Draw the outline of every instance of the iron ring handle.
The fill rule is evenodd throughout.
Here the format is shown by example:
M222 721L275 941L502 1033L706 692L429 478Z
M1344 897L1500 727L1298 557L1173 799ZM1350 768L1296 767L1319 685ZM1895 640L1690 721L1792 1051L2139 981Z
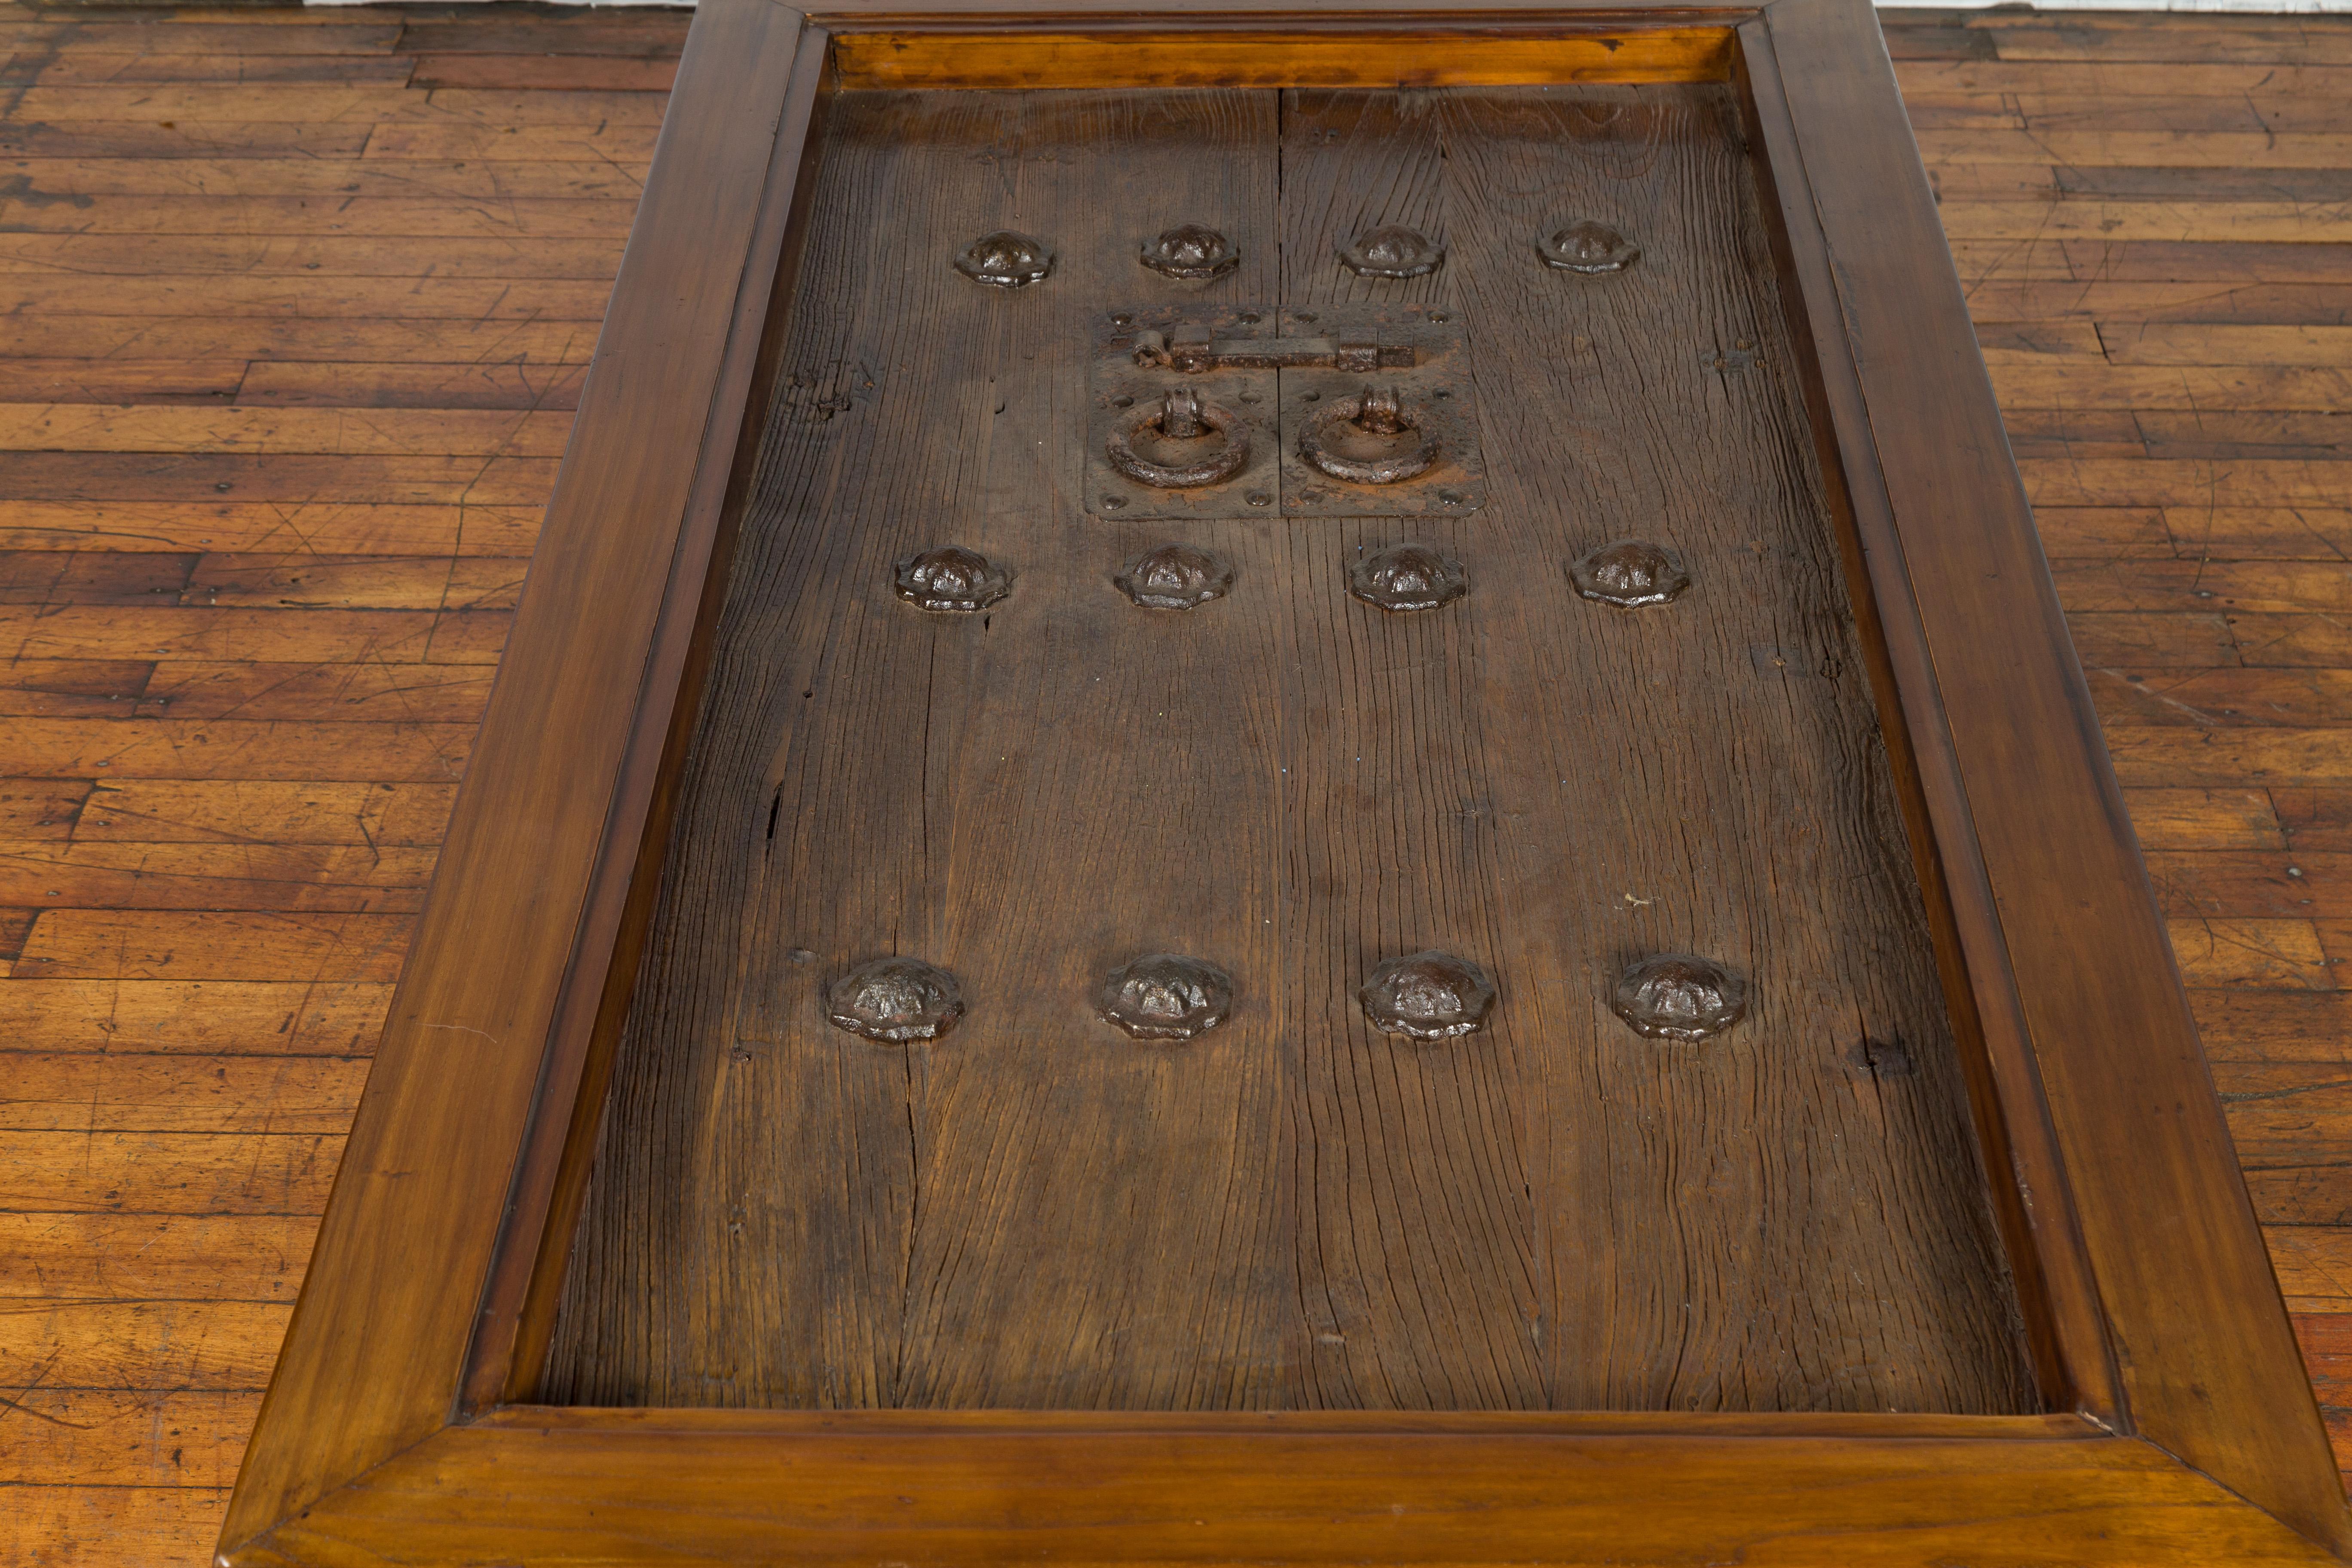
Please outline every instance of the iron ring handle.
M1251 445L1247 427L1235 415L1217 405L1201 401L1189 387L1170 392L1160 407L1141 407L1112 428L1107 441L1107 458L1118 472L1135 482L1159 489L1188 489L1221 482L1237 474L1249 461ZM1186 464L1161 464L1144 458L1134 449L1133 438L1148 428L1156 428L1165 439L1194 439L1212 430L1223 439L1215 451Z
M1399 408L1395 390L1379 391L1368 385L1360 395L1336 400L1309 417L1301 428L1298 444L1301 457L1317 469L1334 479L1360 484L1387 485L1417 478L1434 465L1440 447L1432 431L1405 418ZM1354 458L1333 449L1329 442L1335 425L1352 423L1379 435L1396 435L1410 431L1420 437L1414 447L1373 458Z

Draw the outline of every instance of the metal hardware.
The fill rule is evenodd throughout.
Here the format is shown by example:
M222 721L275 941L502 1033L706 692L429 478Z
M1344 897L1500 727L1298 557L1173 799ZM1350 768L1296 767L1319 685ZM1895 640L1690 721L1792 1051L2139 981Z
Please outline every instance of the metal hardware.
M1010 574L981 553L961 547L950 546L929 550L898 562L893 584L898 596L929 612L969 613L984 609L1005 597L1010 589Z
M1159 408L1140 407L1114 426L1106 438L1106 456L1115 470L1138 483L1159 489L1193 489L1227 480L1246 465L1252 449L1248 428L1234 413L1213 403L1202 403L1191 386L1179 386L1166 393ZM1139 440L1172 462L1139 454L1135 444ZM1200 447L1212 435L1217 438L1213 447Z
M1623 539L1605 543L1574 561L1567 570L1577 593L1585 598L1625 609L1667 604L1691 586L1691 577L1680 556L1669 548L1647 540Z
M1753 367L1759 359L1752 340L1739 339L1731 349L1717 348L1700 351L1699 361L1703 367L1721 373L1741 371Z
M1427 471L1440 455L1436 440L1419 420L1401 406L1395 387L1378 389L1368 385L1357 395L1334 401L1309 416L1300 429L1298 440L1300 456L1328 477L1361 484L1390 485L1416 478Z
M1275 508L1286 517L1467 515L1485 501L1465 331L1453 312L1423 306L1338 305L1297 311L1243 306L1113 310L1096 340L1091 423L1083 491L1089 510L1123 519L1252 518ZM1233 418L1232 434L1249 443L1239 467L1221 479L1203 475L1197 463L1221 448L1215 434L1175 441L1168 439L1169 395L1180 388ZM1394 391L1397 429L1387 431L1383 393ZM1368 422L1361 398L1372 376L1376 392ZM1181 405L1174 415L1178 430L1192 416Z
M945 1035L963 1015L964 1007L958 982L952 974L917 958L890 956L860 965L833 982L826 991L827 1019L837 1027L866 1038L887 1043L934 1040Z
M1617 229L1594 220L1584 218L1536 241L1537 253L1548 267L1590 275L1608 274L1623 270L1642 257L1641 247L1626 239Z
M1463 596L1466 591L1466 575L1461 563L1431 546L1408 543L1386 548L1354 563L1349 569L1349 593L1360 600L1390 612L1414 612L1434 609Z
M1361 277L1393 279L1412 279L1433 272L1444 262L1446 247L1409 226L1390 224L1373 228L1338 247L1339 258L1349 269Z
M1223 595L1232 588L1235 574L1232 563L1213 552L1181 542L1163 545L1130 560L1115 581L1118 586L1138 605L1153 609L1187 610Z
M1127 521L1239 518L1255 514L1248 494L1274 495L1277 488L1275 373L1265 369L1217 368L1193 381L1137 354L1138 346L1191 328L1202 342L1272 336L1271 312L1241 306L1168 306L1114 310L1103 318L1093 345L1089 424L1081 494L1089 511ZM1179 487L1153 483L1112 456L1120 444L1139 460L1174 468L1234 447L1242 453L1239 465L1221 480ZM1195 399L1229 416L1228 431L1205 435L1190 449L1162 437L1170 393L1189 385ZM1176 425L1182 429L1188 411L1179 407Z
M1731 1026L1745 1014L1748 990L1742 977L1715 961L1689 954L1664 954L1641 960L1625 970L1614 986L1610 1006L1635 1032L1648 1037L1690 1042L1707 1038Z
M1401 417L1417 435L1402 439L1356 424L1366 386L1363 374L1341 368L1285 367L1280 373L1282 437L1280 507L1286 518L1464 516L1484 506L1486 491L1466 331L1454 312L1422 306L1325 305L1314 311L1316 329L1341 342L1376 342L1386 359L1400 346L1412 351L1409 367L1382 366L1377 385L1395 393ZM1276 321L1285 338L1307 323L1307 312L1284 310ZM1401 456L1410 460L1350 470L1348 464Z
M1238 266L1239 250L1223 233L1204 226L1189 224L1169 229L1142 246L1139 259L1143 266L1171 278L1187 280L1209 279L1229 273Z
M1326 367L1352 372L1413 366L1416 353L1411 343L1383 343L1372 339L1347 342L1330 338L1213 339L1204 327L1180 327L1166 334L1152 331L1139 331L1133 353L1138 365L1169 368L1189 375L1230 368L1266 369Z
M1232 1010L1233 981L1220 967L1202 960L1162 952L1141 956L1107 976L1098 1002L1099 1016L1136 1039L1175 1041L1191 1040L1223 1023Z
M1055 257L1053 247L1045 241L1014 230L997 230L973 240L955 259L956 269L976 282L993 287L1017 288L1040 282L1049 275Z
M1483 969L1475 963L1440 952L1427 951L1382 963L1360 989L1358 996L1368 1019L1381 1031L1429 1041L1456 1037L1481 1029L1495 1001L1496 990Z

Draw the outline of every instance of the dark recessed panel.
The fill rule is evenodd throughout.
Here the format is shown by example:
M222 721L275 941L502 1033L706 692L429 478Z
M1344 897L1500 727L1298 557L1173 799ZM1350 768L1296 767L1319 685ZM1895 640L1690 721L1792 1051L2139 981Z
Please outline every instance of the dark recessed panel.
M794 303L666 872L561 1309L545 1396L582 1404L787 1406L2021 1411L2034 1406L1956 1056L1731 94L1709 86L1402 92L843 93L833 105ZM1286 342L1415 319L1459 381L1446 410L1421 402L1444 378L1333 339L1331 362L1213 365L1184 384L1246 425L1254 450L1221 475L1223 430L1165 389L1156 361L1105 395L1104 346L1123 331L1192 322ZM1145 407L1140 481L1103 444ZM1290 492L1371 493L1356 514ZM1333 484L1307 445L1362 464Z

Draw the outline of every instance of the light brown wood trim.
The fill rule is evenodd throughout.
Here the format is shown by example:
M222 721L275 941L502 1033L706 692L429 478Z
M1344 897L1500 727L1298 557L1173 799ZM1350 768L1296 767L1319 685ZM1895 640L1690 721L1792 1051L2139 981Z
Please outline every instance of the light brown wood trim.
M772 363L796 263L796 244L818 146L812 132L831 87L830 35L812 26L799 35L766 183L761 196L674 568L667 583L639 709L589 898L583 932L551 1029L547 1080L520 1163L509 1222L487 1290L462 1406L468 1410L531 1396L537 1386L608 1091L613 1052L625 1017L660 884L678 778L698 706L711 630L723 600L734 531L773 379Z
M1792 340L1811 351L1803 379L1825 474L1848 551L1848 570L1890 754L1911 826L1911 842L1968 1074L1980 1147L2046 1401L2055 1408L2084 1410L2112 1428L2128 1429L2124 1395L2105 1330L2066 1171L2060 1156L1952 748L1950 735L1864 402L1853 343L1835 304L1835 277L1768 26L1760 18L1742 25L1736 80L1755 135L1756 172L1779 247Z
M1766 16L1902 555L2021 1013L2067 1172L2136 1431L2338 1552L2352 1551L2352 1519L2238 1168L2158 910L2042 551L1922 167L1910 140L1883 134L1904 115L1895 77L1865 0L1774 0Z
M838 37L834 48L843 87L903 89L1428 87L1717 80L1728 75L1733 50L1731 28L1718 25L1641 26L1560 36L1484 35L1414 31L1311 35L1224 29L1176 32L848 32Z
M1583 29L1683 21L1704 26L1732 26L1758 13L1765 0L1730 5L1692 5L1686 0L1484 0L1477 5L1452 6L1425 0L1300 0L1272 6L1260 0L1142 0L1121 5L1073 5L1063 0L942 0L913 9L899 0L834 0L807 13L812 23L843 33L915 29L1007 29L1187 26L1198 23L1251 26L1296 34L1355 26L1372 17L1384 26L1425 22L1439 31L1460 33L1492 25L1525 25L1531 16Z
M223 1542L241 1542L443 1426L452 1411L554 1020L638 710L663 593L675 563L803 19L770 0L711 0L695 25L578 414L512 636L281 1354L232 1500Z
M1048 1563L1548 1564L1650 1568L1696 1563L1927 1564L2061 1562L2086 1568L2239 1568L2329 1562L2312 1542L2145 1443L2113 1436L2074 1441L1295 1432L1282 1420L1248 1437L1105 1431L884 1432L863 1421L801 1436L681 1430L572 1412L563 1424L453 1426L287 1522L230 1563L380 1568L383 1563Z
M1997 1442L2078 1441L2113 1436L2080 1415L1967 1415L1930 1413L1804 1412L1800 1413L1338 1410L1236 1412L1010 1410L625 1408L512 1405L482 1414L473 1425L543 1433L560 1430L607 1433L678 1432L746 1438L939 1435L986 1440L998 1434L1254 1439L1272 1433L1297 1436L1654 1436L1759 1439L1851 1438L1883 1441L1927 1439Z

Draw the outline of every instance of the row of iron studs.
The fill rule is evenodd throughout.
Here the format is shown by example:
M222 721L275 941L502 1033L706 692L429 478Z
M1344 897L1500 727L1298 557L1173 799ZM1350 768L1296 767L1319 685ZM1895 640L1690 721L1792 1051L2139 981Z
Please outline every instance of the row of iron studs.
M1624 538L1601 546L1571 562L1567 573L1578 595L1588 599L1628 609L1667 604L1690 586L1690 574L1677 552L1654 542ZM1349 593L1384 611L1405 612L1434 609L1465 595L1468 579L1461 563L1433 546L1407 542L1378 550L1350 564ZM987 609L1010 595L1011 573L975 550L947 545L907 557L897 563L893 587L899 597L929 612L967 614ZM1137 605L1154 609L1185 611L1229 594L1236 574L1232 563L1213 551L1180 542L1161 545L1129 561L1114 582Z
M1496 987L1477 963L1442 952L1427 951L1383 962L1357 991L1367 1020L1381 1031L1427 1042L1454 1038L1482 1030L1496 1001ZM1138 958L1108 975L1096 1000L1098 1016L1137 1040L1189 1041L1222 1025L1231 1014L1234 984L1226 971L1203 959L1156 952ZM891 1044L935 1040L948 1034L966 1010L956 976L919 958L888 956L856 966L827 986L824 1009L831 1024L862 1037ZM1650 1038L1696 1042L1724 1031L1744 1016L1748 997L1743 977L1716 962L1689 954L1662 954L1637 961L1622 973L1609 998L1612 1010L1636 1033Z
M1434 273L1445 260L1446 246L1409 226L1391 224L1371 229L1336 247L1339 261L1358 277L1405 280ZM1052 272L1056 252L1049 242L1018 231L1004 229L989 232L970 243L954 258L955 269L977 283L998 288L1022 288L1044 281ZM1224 234L1201 224L1185 224L1167 230L1141 245L1138 259L1146 268L1182 280L1211 280L1234 270L1241 258L1238 248ZM1543 264L1555 269L1594 275L1622 271L1641 257L1641 249L1614 228L1592 219L1579 219L1535 241L1534 248Z

